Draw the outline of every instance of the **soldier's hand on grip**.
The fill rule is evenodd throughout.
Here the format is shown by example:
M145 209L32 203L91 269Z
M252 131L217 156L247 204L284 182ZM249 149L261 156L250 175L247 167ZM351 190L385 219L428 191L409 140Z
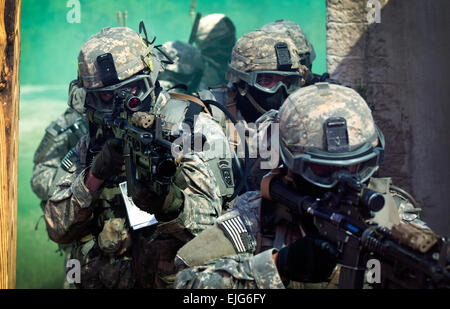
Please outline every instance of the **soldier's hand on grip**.
M159 198L152 194L151 190L142 184L138 181L137 181L134 186L134 187L130 189L132 199L136 206L142 210L145 211L153 213L155 212L155 209L151 208L152 204L155 204L155 198Z
M93 176L99 179L105 180L110 177L115 176L121 173L123 164L124 164L123 149L122 143L120 139L113 138L108 140L104 145L102 149L95 157L92 164L91 168L91 172Z
M310 236L306 236L283 248L279 251L276 263L279 273L282 278L286 278L290 280L302 282L322 282L327 281L333 270L336 265L337 257L337 251L331 244L319 238Z

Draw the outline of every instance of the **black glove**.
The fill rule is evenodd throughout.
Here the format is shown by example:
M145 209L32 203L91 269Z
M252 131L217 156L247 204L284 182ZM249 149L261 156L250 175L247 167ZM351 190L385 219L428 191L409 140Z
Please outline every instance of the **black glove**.
M323 282L328 279L336 265L337 257L337 251L331 244L319 238L310 236L306 236L283 248L279 251L276 263L280 276L292 280L300 282Z
M122 170L122 167L124 163L122 141L118 139L114 138L108 140L103 146L101 151L94 157L93 162L91 168L91 172L93 176L99 179L105 180L113 176L119 175Z
M144 211L154 214L158 220L167 221L167 217L173 218L178 216L180 210L183 204L184 200L183 196L180 190L175 186L170 186L169 191L165 194L161 195L153 191L149 188L145 186L138 182L136 182L134 188L130 191L133 201L137 207Z
M155 205L155 201L159 198L153 194L152 194L151 190L142 184L137 180L132 188L129 188L132 199L135 205L142 210L148 212L154 213L155 209L150 206Z

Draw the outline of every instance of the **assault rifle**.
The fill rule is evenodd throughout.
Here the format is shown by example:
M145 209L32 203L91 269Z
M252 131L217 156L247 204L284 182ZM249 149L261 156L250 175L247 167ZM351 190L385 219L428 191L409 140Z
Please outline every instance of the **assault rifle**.
M114 92L114 99L112 112L105 113L93 109L89 111L89 120L102 130L104 134L106 132L123 141L123 153L125 158L125 162L127 183L127 192L130 197L137 188L137 181L141 185L147 186L154 192L161 196L166 195L169 191L171 181L176 172L177 168L176 160L172 155L172 141L178 137L174 136L162 131L161 118L149 112L143 110L144 104L127 89L119 89Z
M418 228L411 224L402 224L394 225L391 230L369 221L374 217L374 213L380 211L384 206L385 201L383 195L369 189L350 176L342 176L334 191L329 191L321 198L317 199L294 192L290 187L277 178L267 176L263 182L262 191L264 198L275 201L287 206L294 218L308 218L313 220L313 224L320 236L335 246L339 254L337 263L341 265L339 283L339 288L356 289L363 289L367 260L376 259L380 262L381 274L381 283L371 285L375 288L450 288L450 267L447 258L448 243L446 238L440 237L428 230Z

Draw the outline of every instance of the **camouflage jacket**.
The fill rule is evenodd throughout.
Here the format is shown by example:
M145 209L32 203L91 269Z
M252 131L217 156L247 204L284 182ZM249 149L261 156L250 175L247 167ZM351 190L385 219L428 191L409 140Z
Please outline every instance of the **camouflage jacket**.
M50 192L52 181L61 162L64 157L77 143L81 137L87 133L88 129L87 121L84 116L84 107L85 91L79 86L78 82L75 80L70 83L69 90L68 107L63 114L62 114L46 128L44 136L35 152L33 160L34 166L31 181L31 186L33 191L41 200L46 201Z
M70 107L46 128L46 132L35 153L33 161L34 165L31 181L31 186L34 193L43 201L47 200L52 181L61 162L64 157L76 144L81 137L87 133L88 127L86 118Z
M283 205L277 205L263 199L259 191L250 191L240 196L236 201L234 209L220 217L214 227L210 228L180 249L177 254L176 263L180 270L176 277L175 288L213 288L228 289L232 288L271 289L285 288L278 273L276 266L272 258L273 253L301 237L301 232L298 225L291 222L289 213L283 210ZM390 190L391 183L389 178L379 179L372 178L369 187L383 194L387 202L381 214L377 215L374 221L381 225L389 227L401 221L409 223L413 222L407 216L406 208L413 208L412 204L407 200L396 195ZM310 283L290 282L288 288L337 288L339 270L337 266L328 282L318 283ZM203 256L195 255L193 249L202 247ZM417 217L413 223L424 225ZM215 241L209 241L212 237Z
M123 175L107 180L99 192L91 193L84 184L84 178L89 167L87 160L89 137L85 136L79 142L74 150L76 160L69 170L59 169L54 181L55 189L47 203L44 210L48 234L53 241L60 243L73 243L71 258L81 261L81 282L79 286L83 288L130 288L134 287L155 288L171 287L175 276L175 270L173 262L176 252L183 244L213 224L222 211L222 201L219 187L208 163L216 155L210 148L185 154L180 164L180 169L171 186L178 188L181 195L176 201L180 201L178 217L167 222L159 221L156 225L133 231L128 222L123 199L117 183L124 181ZM164 117L166 126L177 124L187 105L185 101L171 99L165 93L158 98L155 111ZM208 142L225 139L220 130L213 130L218 124L208 115L201 113L195 122L194 132L202 131ZM209 127L209 132L204 131L204 127Z

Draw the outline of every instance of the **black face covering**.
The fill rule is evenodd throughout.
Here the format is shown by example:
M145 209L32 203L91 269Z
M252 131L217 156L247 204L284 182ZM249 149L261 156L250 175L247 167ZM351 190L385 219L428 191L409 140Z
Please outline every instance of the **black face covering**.
M278 110L287 97L288 96L284 88L285 87L280 87L277 92L272 94L261 91L253 87L249 87L248 90L250 94L261 107L267 111L271 109ZM237 94L237 107L240 111L242 115L247 122L255 122L262 114L257 111L246 96L242 96L239 94Z

